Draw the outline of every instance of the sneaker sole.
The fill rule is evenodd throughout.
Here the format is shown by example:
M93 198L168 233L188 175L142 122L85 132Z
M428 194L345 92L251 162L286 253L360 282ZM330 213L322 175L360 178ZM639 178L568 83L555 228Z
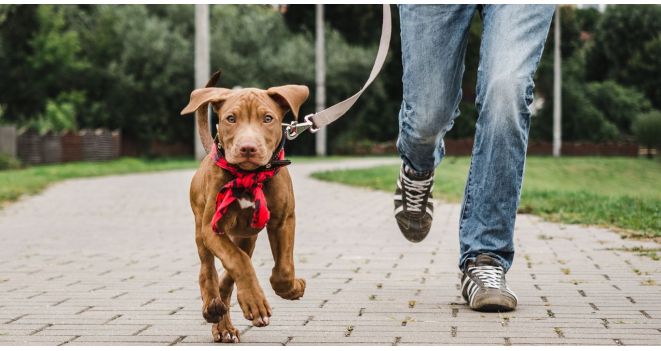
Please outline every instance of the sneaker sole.
M484 312L506 312L513 311L516 307L516 301L509 299L505 298L501 295L487 295L474 302L470 308L477 311Z
M400 223L400 222L396 217L396 221L402 235L409 241L413 243L417 243L423 241L428 235L430 231L431 227L422 229L421 231L411 231L410 228L406 228L404 224Z

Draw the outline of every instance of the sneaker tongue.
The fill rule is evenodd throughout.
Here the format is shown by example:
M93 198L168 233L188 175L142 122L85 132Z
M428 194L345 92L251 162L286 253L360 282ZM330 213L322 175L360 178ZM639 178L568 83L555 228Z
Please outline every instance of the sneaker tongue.
M500 266L499 262L494 258L488 255L484 254L479 254L481 255L478 255L475 261L475 266Z

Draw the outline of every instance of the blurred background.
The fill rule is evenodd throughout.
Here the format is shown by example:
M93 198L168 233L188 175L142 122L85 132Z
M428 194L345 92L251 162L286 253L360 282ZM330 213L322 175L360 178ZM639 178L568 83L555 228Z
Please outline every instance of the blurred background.
M0 5L0 137L6 165L16 158L24 164L133 156L193 156L193 118L178 116L195 86L195 5ZM661 5L566 5L560 7L562 95L562 138L564 155L609 155L632 156L656 154L661 131ZM292 83L309 85L312 93L301 114L315 112L315 5L208 5L210 70L223 69L219 86L266 87ZM347 116L327 129L327 154L366 154L393 153L398 129L397 115L401 101L401 58L397 7L392 5L394 25L390 51L384 70ZM324 5L326 103L327 107L357 92L367 78L376 52L381 26L381 5ZM552 26L537 76L535 108L529 154L550 154L553 134L554 31ZM463 90L462 113L448 137L448 154L469 155L477 116L474 105L481 22L476 12L470 31ZM306 134L288 145L289 154L302 155L315 154L314 135Z

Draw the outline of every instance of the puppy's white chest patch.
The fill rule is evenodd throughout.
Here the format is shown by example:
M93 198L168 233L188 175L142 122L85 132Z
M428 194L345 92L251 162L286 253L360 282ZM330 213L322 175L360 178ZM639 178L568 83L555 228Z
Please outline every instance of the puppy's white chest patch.
M250 207L254 208L255 206L254 202L252 200L242 197L240 198L237 199L237 200L241 209L252 208Z

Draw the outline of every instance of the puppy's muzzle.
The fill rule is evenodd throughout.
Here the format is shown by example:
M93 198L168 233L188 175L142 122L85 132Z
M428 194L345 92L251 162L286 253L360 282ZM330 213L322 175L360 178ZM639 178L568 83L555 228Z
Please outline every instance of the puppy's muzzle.
M252 143L244 143L239 147L240 156L246 158L250 158L256 155L258 151L258 149L256 145Z

